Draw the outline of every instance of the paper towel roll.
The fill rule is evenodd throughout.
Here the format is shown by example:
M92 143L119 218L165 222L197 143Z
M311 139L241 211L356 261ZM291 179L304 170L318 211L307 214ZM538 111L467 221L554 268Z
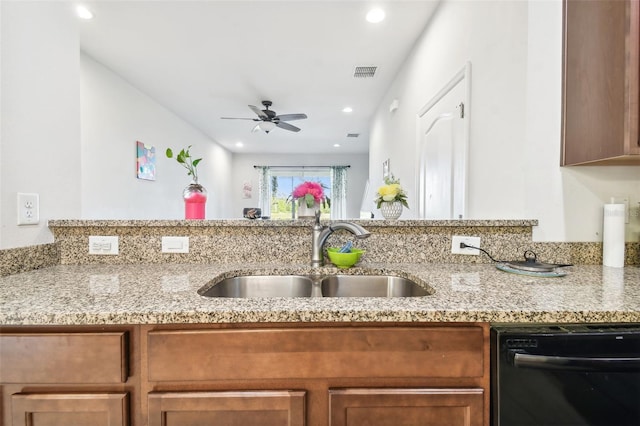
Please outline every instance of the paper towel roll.
M625 229L625 204L604 204L604 210L603 233L603 265L613 267L624 267Z

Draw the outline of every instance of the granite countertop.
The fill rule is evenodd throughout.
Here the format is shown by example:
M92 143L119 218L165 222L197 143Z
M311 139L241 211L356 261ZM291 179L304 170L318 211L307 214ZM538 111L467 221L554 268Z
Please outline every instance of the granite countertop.
M490 264L366 264L345 271L350 274L393 274L412 279L429 288L432 295L415 298L293 298L239 299L205 298L196 291L220 278L248 274L303 274L312 272L330 274L342 272L332 267L313 269L306 265L258 264L227 264L60 265L0 278L0 325L37 324L73 325L110 324L213 323L274 322L412 322L416 321L458 322L475 321L498 322L572 322L587 323L610 322L640 322L640 267L612 268L594 265L582 265L566 268L567 276L548 278L523 276L500 271Z

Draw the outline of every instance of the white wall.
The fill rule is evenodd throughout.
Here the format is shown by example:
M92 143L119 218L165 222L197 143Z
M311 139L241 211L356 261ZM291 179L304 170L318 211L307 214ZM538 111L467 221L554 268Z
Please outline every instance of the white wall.
M186 170L173 159L166 158L165 151L169 146L175 152L192 144L190 152L196 158L203 157L202 162L198 166L199 183L207 189L209 197L206 214L207 219L226 217L231 214L230 204L219 201L229 198L231 153L99 63L83 53L81 57L82 81L82 219L184 219L182 191L191 181ZM156 147L156 181L136 179L136 140Z
M262 154L234 154L232 172L232 187L233 213L231 217L241 217L243 208L248 207L259 207L258 174L253 165L268 166L317 166L350 165L347 174L347 203L346 210L347 218L358 218L362 201L364 188L369 174L369 162L367 154L351 154L301 155L293 154L289 155L275 154L270 155ZM251 182L253 189L252 199L246 199L242 197L243 182Z
M2 111L0 158L0 249L52 242L54 238L46 226L49 218L80 218L80 132L79 49L76 22L69 3L21 2L4 2L0 3L1 15L1 39L2 69L1 93ZM37 192L40 197L40 221L39 225L17 226L17 192Z
M49 219L179 219L184 217L181 193L190 180L179 163L164 157L166 147L177 149L193 144L192 152L204 158L199 167L200 182L208 189L207 218L227 217L232 210L228 202L231 174L231 153L99 64L89 58L80 55L77 19L72 2L17 2L1 1L0 6L1 32L1 108L2 112L0 158L0 249L52 242L54 238L46 226ZM156 182L136 180L136 140L156 146L158 154ZM40 197L40 221L39 225L17 226L17 192L37 192Z
M415 161L416 113L468 61L472 63L470 121L468 218L487 219L539 219L539 226L534 229L534 239L541 241L601 241L602 205L615 195L627 195L635 207L640 199L640 167L618 166L571 168L560 168L561 73L562 51L561 34L562 22L561 0L517 1L445 1L439 7L434 17L381 103L372 126L370 148L370 166L372 182L382 182L381 163L389 157L392 171L408 191L410 204L417 199L415 192ZM627 228L627 241L638 241L640 222L635 218ZM389 105L393 99L399 99L400 107L394 114L389 114ZM403 217L416 217L416 208L403 213Z
M3 233L4 226L3 219L2 206L5 204L2 202L3 198L3 191L2 193L3 186L2 171L3 167L1 167L3 163L2 160L3 157L2 152L2 144L0 143L0 242L0 249L2 249ZM1 142L5 134L2 132L3 126L3 121L2 106L4 102L1 100L2 88L2 82L3 68L2 55L0 52L0 137L0 141ZM4 27L2 19L3 13L3 8L0 3L0 51L1 52L4 51L4 46L2 45L3 35L1 31Z

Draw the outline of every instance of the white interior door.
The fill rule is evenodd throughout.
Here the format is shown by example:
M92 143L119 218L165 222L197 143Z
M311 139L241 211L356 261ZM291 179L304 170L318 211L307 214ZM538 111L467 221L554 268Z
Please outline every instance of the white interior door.
M465 205L466 201L466 168L467 158L469 104L468 100L470 67L468 63L440 92L425 105L418 114L417 157L417 188L420 219L462 219L466 217Z

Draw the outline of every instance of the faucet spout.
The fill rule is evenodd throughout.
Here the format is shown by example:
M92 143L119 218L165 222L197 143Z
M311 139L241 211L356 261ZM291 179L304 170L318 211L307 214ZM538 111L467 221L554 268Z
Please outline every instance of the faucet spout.
M315 222L312 231L312 244L311 267L318 267L324 265L323 247L327 239L334 231L341 230L346 230L353 234L356 238L361 239L367 238L371 235L368 231L358 224L351 222L338 222L326 227L322 226L319 219L320 213L318 210L315 215Z

